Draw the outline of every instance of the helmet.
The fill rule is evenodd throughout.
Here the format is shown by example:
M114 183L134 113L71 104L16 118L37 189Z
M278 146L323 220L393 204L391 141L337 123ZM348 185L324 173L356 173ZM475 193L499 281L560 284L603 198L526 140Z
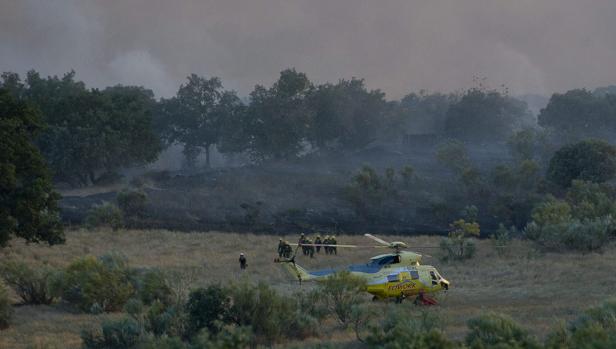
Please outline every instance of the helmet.
M244 256L244 253L240 253L240 256Z

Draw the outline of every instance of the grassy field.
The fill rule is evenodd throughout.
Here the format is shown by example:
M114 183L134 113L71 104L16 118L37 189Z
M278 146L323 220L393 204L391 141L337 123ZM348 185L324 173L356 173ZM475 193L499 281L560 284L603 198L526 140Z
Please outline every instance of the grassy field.
M471 260L460 263L443 263L438 258L438 250L424 251L434 257L425 257L423 263L435 265L452 286L448 293L439 295L440 305L426 310L440 314L444 320L446 333L454 338L463 338L467 320L483 312L492 311L508 314L539 336L543 336L563 320L571 319L582 310L613 296L616 283L616 247L610 246L601 253L583 254L576 253L544 254L534 249L530 242L514 241L502 255L498 255L490 240L477 241L477 256ZM67 244L53 247L25 244L14 240L11 246L0 251L0 259L16 258L33 264L48 263L54 266L65 266L76 258L86 255L98 256L111 251L123 253L134 267L157 267L170 272L193 287L219 282L226 283L244 278L254 281L265 281L283 292L293 292L300 287L280 266L273 263L279 236L212 232L204 233L180 233L165 231L94 231L77 230L67 232ZM79 333L83 327L98 323L105 317L120 315L91 315L74 312L62 305L46 306L16 306L14 319L10 328L0 332L0 348L43 347L71 348L80 346ZM300 256L297 263L309 268L334 267L347 264L364 262L383 250L341 250L338 256L326 256L322 254L313 260ZM428 245L437 246L440 238L423 236L409 238L403 237L379 236L387 240L401 240L415 246ZM364 244L371 242L361 236L337 236L338 242ZM344 341L353 337L349 332L331 331L324 334L326 338ZM246 253L248 260L248 272L240 273L237 259L240 252ZM289 240L295 241L297 236L287 236Z

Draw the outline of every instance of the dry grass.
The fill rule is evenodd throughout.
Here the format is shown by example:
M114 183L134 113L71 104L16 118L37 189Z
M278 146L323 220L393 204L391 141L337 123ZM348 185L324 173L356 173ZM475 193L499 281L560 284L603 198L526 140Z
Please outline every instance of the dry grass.
M441 272L452 284L452 290L440 296L441 305L428 310L441 314L446 321L446 331L455 338L463 337L468 319L485 311L506 313L522 323L539 336L543 336L561 320L572 318L582 310L614 295L613 287L616 283L616 249L612 245L602 253L584 254L572 253L542 254L534 250L530 242L514 241L505 256L498 256L490 241L478 241L477 257L466 262L445 264L434 258L425 258L423 263L436 265ZM194 276L194 286L218 282L225 283L243 278L255 281L265 281L284 292L294 292L299 286L278 265L273 264L278 236L210 232L206 233L178 233L166 231L92 231L78 230L67 233L66 245L50 247L16 243L0 252L0 259L15 258L33 263L47 263L57 266L65 266L76 258L86 255L101 255L110 251L125 253L133 267L156 267L178 274L186 273ZM0 334L0 348L37 347L80 347L79 332L85 326L101 322L101 316L73 313L59 306L16 306L16 314L11 327ZM362 262L383 250L341 250L338 256L328 257L321 255L313 261L300 256L297 262L309 268L331 267ZM408 238L382 236L390 240L403 240L412 245L438 245L439 238L423 236ZM248 254L249 272L240 273L237 259L240 251ZM368 243L365 238L358 236L337 236L339 243ZM353 338L348 332L326 332L326 337L345 340ZM436 256L438 251L425 251Z

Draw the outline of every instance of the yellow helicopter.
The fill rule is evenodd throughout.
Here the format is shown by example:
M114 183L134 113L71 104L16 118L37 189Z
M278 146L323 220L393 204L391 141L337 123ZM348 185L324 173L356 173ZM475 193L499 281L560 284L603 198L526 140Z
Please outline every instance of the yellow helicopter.
M314 244L290 244L297 246L325 246L346 248L375 247L386 247L394 250L393 253L384 254L372 257L367 264L352 265L342 269L326 269L315 271L309 271L303 268L295 262L295 254L289 259L282 260L277 259L287 270L301 282L322 279L346 269L352 274L365 280L367 286L366 291L373 295L375 300L396 298L397 303L408 297L417 296L416 301L429 305L437 304L435 300L426 295L449 289L450 283L440 275L436 268L432 266L420 264L422 255L414 252L402 251L402 247L407 249L408 245L401 241L388 242L369 234L363 235L379 243L379 246L340 245Z

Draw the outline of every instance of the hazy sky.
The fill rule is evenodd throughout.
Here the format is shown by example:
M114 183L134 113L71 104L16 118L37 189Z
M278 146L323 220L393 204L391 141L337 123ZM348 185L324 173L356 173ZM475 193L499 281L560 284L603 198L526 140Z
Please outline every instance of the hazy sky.
M283 68L292 67L307 73L310 79L321 82L353 77L365 78L369 87L383 89L392 99L419 89L450 91L472 86L474 76L486 77L493 88L506 83L514 93L550 93L578 87L592 88L616 83L616 0L243 0L0 0L0 71L16 71L21 73L33 68L45 74L60 74L71 69L76 70L79 78L94 86L104 86L115 83L147 85L160 95L172 95L187 74L221 77L225 86L246 95L258 83L269 85Z

